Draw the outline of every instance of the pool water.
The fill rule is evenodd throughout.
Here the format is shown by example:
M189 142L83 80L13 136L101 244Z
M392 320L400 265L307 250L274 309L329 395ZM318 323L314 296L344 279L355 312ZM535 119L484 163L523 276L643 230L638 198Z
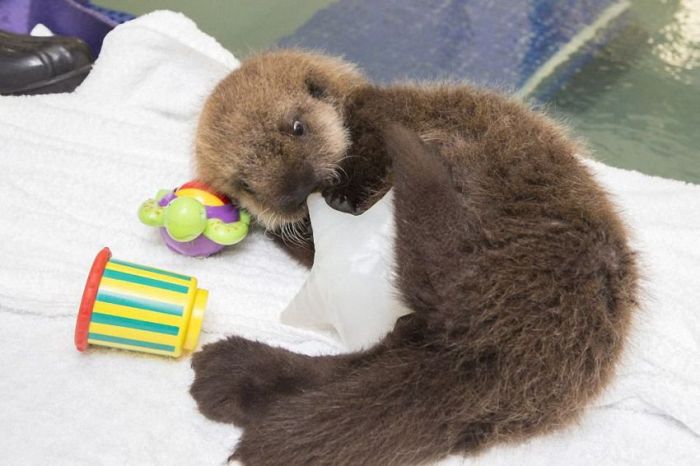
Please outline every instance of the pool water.
M596 158L608 164L700 184L700 0L381 0L314 0L301 2L232 0L225 2L178 0L96 0L101 5L138 14L165 8L183 11L241 59L253 51L276 45L297 45L327 50L359 63L372 79L382 82L405 78L423 79L438 78L461 79L509 91L521 90L526 99L543 106L573 127L575 134L583 137ZM552 65L554 56L567 47L571 48L565 59ZM585 42L572 46L584 36Z
M587 141L595 157L608 164L665 177L700 183L700 0L636 0L615 26L619 29L605 45L592 53L590 59L579 67L546 102L551 111L563 118Z

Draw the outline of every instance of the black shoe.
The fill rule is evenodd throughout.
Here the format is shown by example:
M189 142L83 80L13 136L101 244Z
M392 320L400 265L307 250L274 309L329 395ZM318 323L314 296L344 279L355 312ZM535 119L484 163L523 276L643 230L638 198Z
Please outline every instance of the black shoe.
M7 95L36 94L71 92L79 85L90 71L92 60L90 49L85 42L78 38L57 36L47 37L37 37L26 35L17 35L0 30L0 94Z

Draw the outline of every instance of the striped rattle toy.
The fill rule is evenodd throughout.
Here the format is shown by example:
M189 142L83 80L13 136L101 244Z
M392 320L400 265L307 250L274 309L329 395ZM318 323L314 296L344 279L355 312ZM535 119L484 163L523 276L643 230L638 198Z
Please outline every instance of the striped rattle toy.
M83 351L90 345L98 345L175 357L180 356L184 350L193 351L197 345L208 295L207 290L198 288L196 278L112 258L110 248L103 248L96 257L89 274L81 301L75 329L75 345L79 351Z

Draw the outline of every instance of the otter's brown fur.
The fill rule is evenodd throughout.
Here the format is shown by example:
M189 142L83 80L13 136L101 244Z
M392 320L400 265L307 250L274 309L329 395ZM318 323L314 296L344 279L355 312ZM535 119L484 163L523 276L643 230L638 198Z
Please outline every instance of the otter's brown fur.
M474 454L496 443L522 439L569 424L609 380L621 352L636 303L638 273L625 229L607 197L575 154L580 151L552 121L501 95L467 86L435 84L377 87L363 81L355 69L335 59L299 52L280 51L252 58L220 84L208 103L200 127L197 150L199 177L237 198L265 224L276 211L275 199L292 195L277 186L291 167L308 163L317 171L318 184L305 189L326 189L329 196L363 207L393 184L395 204L398 291L414 313L402 318L385 340L365 352L312 358L236 337L205 346L192 360L196 376L190 391L206 417L246 427L233 457L248 465L365 464L376 465L422 463L453 453ZM289 119L289 107L306 109L292 116L308 121L309 142L289 134L272 114ZM240 191L240 173L259 177L251 194ZM337 184L323 169L340 163L346 175ZM285 213L284 221L303 222L307 213L302 210ZM319 112L320 106L334 113L328 122ZM336 144L337 125L342 125L343 144Z

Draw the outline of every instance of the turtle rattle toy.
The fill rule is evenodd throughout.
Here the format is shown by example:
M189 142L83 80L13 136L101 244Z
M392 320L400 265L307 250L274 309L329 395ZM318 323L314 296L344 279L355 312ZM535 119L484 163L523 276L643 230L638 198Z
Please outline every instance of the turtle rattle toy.
M228 246L238 243L248 234L250 216L244 209L240 209L226 197L217 193L201 182L191 181L173 190L160 190L153 199L149 199L142 204L138 212L139 219L146 225L159 228L163 240L170 249L187 256L205 257L213 254Z

